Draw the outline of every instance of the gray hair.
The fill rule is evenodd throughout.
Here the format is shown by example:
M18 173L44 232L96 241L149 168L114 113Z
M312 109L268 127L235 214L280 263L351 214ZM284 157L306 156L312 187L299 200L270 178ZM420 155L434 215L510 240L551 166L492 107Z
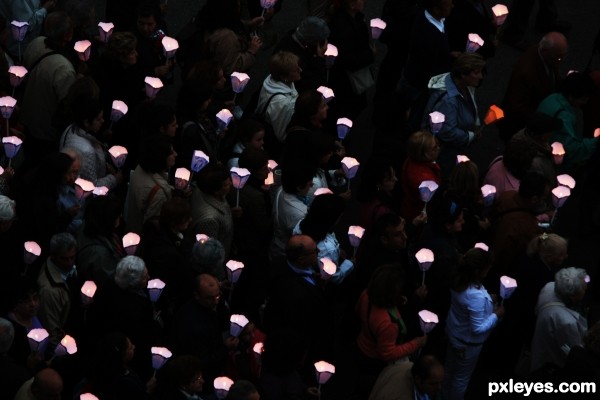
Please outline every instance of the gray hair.
M120 260L116 268L114 279L118 287L124 290L135 288L140 284L143 275L146 268L144 261L140 257L134 256L127 256Z
M575 295L580 294L585 290L586 284L585 282L586 272L583 268L568 267L570 268L564 268L558 271L555 275L555 294L563 301Z
M50 255L63 255L72 249L77 247L77 242L75 238L72 234L68 233L60 233L53 235L50 241Z
M211 238L203 243L196 242L193 247L190 260L191 266L192 268L197 274L208 273L215 276L221 281L226 279L225 268L224 270L225 255L225 251L223 246L219 240Z
M13 342L15 333L13 324L8 320L0 317L0 354L6 354L11 347Z
M14 219L15 215L15 209L16 205L15 201L4 195L0 195L0 222L5 221L10 221Z

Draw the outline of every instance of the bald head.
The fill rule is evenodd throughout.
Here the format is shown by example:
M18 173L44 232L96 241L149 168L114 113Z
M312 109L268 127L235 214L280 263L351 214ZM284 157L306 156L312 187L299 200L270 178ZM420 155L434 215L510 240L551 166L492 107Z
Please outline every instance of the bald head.
M220 291L220 285L218 280L213 276L209 274L200 274L196 279L196 290L194 295L196 300L201 306L212 309L215 309L219 302L221 292Z
M546 63L551 65L555 65L561 62L566 56L568 52L568 43L566 37L562 33L556 32L550 32L543 36L539 43L538 47L540 54Z
M288 261L295 266L302 268L306 268L315 264L318 252L316 244L312 238L306 235L295 235L290 238L286 248L286 256Z
M52 368L46 368L39 371L34 377L31 389L36 399L43 400L60 399L63 388L63 381L60 375Z

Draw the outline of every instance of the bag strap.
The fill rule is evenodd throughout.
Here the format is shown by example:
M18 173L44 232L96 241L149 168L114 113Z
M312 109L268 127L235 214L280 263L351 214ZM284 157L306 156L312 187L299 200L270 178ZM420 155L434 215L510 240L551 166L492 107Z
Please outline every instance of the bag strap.
M142 210L142 214L144 217L149 206L159 190L162 188L160 186L157 182L152 188L149 193L147 197L145 202L145 206Z
M31 65L29 69L29 73L31 73L36 66L44 59L48 57L56 54L60 54L59 52L55 51L51 51L46 53L41 56Z
M266 115L266 112L273 98L277 96L278 95L284 95L286 94L282 92L279 92L275 93L270 96L262 110L259 113L259 114L263 120Z

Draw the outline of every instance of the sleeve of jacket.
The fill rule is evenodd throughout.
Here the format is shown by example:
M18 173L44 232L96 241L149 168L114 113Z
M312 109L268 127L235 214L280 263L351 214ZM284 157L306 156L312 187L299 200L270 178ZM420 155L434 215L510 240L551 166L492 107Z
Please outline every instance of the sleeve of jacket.
M485 334L496 326L498 319L496 313L486 313L486 309L485 304L488 300L486 296L479 292L478 292L473 296L469 296L469 304L468 306L470 327L473 334L478 335Z
M463 147L468 145L475 134L459 127L459 107L457 103L458 99L446 96L439 101L434 110L444 114L445 120L442 127L437 136L439 137L441 141L447 144L451 144L457 147Z

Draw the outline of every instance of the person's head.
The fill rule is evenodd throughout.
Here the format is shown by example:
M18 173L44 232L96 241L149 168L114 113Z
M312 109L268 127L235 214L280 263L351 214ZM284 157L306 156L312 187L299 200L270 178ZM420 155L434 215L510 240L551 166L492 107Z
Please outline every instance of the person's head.
M227 169L227 167L221 164L211 162L198 173L196 175L196 182L198 189L204 193L218 198L222 198L228 194L232 187L232 183L230 173Z
M14 339L14 327L12 323L8 320L0 317L0 355L6 354L10 349L13 343Z
M35 374L31 387L31 391L36 400L60 400L61 398L63 387L63 381L58 372L51 368L44 368Z
M75 159L69 155L62 152L53 152L45 157L37 168L34 177L36 186L31 189L43 192L54 192L63 185L72 185L79 175L81 164L80 160Z
M14 281L9 290L9 309L21 320L29 320L37 315L39 308L39 288L36 281L23 277L21 277Z
M432 162L436 160L440 152L440 147L438 141L430 132L424 131L417 131L410 136L407 143L407 155L412 161L419 162Z
M394 189L398 180L396 176L396 172L392 164L379 158L371 158L361 170L361 177L357 197L360 202L367 202L372 200L377 197L379 193L390 194Z
M395 307L401 302L404 288L404 273L401 264L386 264L376 268L372 275L367 287L367 292L370 303L377 307L386 308Z
M307 51L318 56L322 56L327 47L328 38L330 34L330 30L326 22L321 18L313 16L310 16L301 21L294 34L296 39L303 47Z
M97 196L89 198L86 204L84 215L84 233L91 237L102 236L106 238L111 238L120 223L123 210L121 202L114 195L110 194L105 196Z
M122 64L128 66L134 65L137 63L138 55L136 48L137 48L137 39L131 32L114 32L109 39L107 49L107 55L118 61Z
M444 367L437 358L431 355L423 355L416 360L411 368L411 372L416 388L420 393L428 395L433 398L441 391L442 384L444 377Z
M196 274L208 273L216 277L220 280L225 280L226 277L224 267L225 255L225 251L223 246L219 240L212 238L203 242L196 242L193 247L190 259L190 265Z
M140 150L138 160L140 166L146 173L161 173L166 171L174 165L177 154L174 150L168 138L163 135L155 135L143 139L140 146Z
M225 400L260 400L260 396L256 387L250 381L244 380L236 380L230 388Z
M309 209L307 214L300 224L301 231L306 235L310 236L317 243L325 239L326 235L333 231L345 208L345 201L339 196L331 194L324 194L315 197Z
M452 78L458 85L474 87L478 87L483 77L483 71L486 64L484 58L479 54L466 52L460 54L454 61L452 64L451 71Z
M550 187L546 178L538 172L534 171L528 171L520 181L520 184L518 192L519 196L526 201L532 211L540 213L546 210L546 199L548 198Z
M543 36L538 45L538 52L546 64L553 65L557 65L562 62L568 53L568 43L566 37L562 33L556 32L549 32Z
M8 197L0 194L0 234L9 230L16 216L16 202Z
M365 7L366 0L341 0L341 4L344 10L348 12L353 15L358 12L363 12Z
M175 110L168 104L155 100L145 102L139 111L139 115L136 122L143 137L155 135L163 135L169 138L173 138L176 134L178 126Z
M302 70L299 65L299 60L298 56L290 52L281 51L272 55L268 63L268 68L272 78L277 81L280 81L289 84L300 79Z
M263 185L265 180L267 177L269 172L268 163L269 160L268 155L264 150L247 147L242 153L239 158L238 164L240 168L245 168L249 170L251 174L250 177L250 181L252 181L259 185Z
M138 33L143 37L147 38L151 37L156 30L160 16L160 11L157 5L150 1L146 1L140 3L136 11L136 28Z
M553 271L558 270L564 263L568 257L567 240L559 235L553 233L549 234L544 233L532 239L528 245L527 250L528 256L532 257L537 256L541 260Z
M209 84L197 79L189 79L184 81L178 94L177 101L177 109L182 121L195 121L204 113L205 113L211 101L213 90Z
M587 284L585 281L586 273L585 269L572 267L564 268L556 272L555 277L555 289L554 289L556 296L568 305L574 305L579 303L583 298L586 292Z
M51 237L50 244L50 259L61 271L68 272L72 270L75 260L77 252L77 242L74 236L69 233L57 233Z
M281 180L282 182L282 187L285 192L291 194L296 194L302 196L306 196L313 184L313 178L316 172L316 167L301 165L298 162L293 165L290 165L282 170Z
M247 148L252 148L258 150L262 149L264 145L264 140L265 134L264 125L260 122L254 119L245 119L236 125L236 135L239 141Z
M571 72L567 76L560 84L560 91L574 107L580 107L586 104L590 96L596 91L596 87L591 77L587 73Z
M75 29L81 31L86 31L93 27L93 25L96 19L95 5L93 0L70 0L64 3L66 4L64 8L73 21Z
M73 185L76 180L79 176L82 164L82 160L81 153L77 150L73 148L64 148L59 152L68 156L70 159L71 163L68 169L64 174L62 178L61 184L68 185Z
M221 64L214 60L201 60L192 67L186 78L188 80L198 80L205 83L214 90L219 90L225 88L226 79L223 72L223 68Z
M195 279L195 286L194 297L197 303L202 307L213 310L216 310L221 297L221 291L219 281L213 276L209 274L200 274Z
M467 199L474 202L478 200L481 196L479 181L479 171L477 165L473 161L459 162L453 169L450 176L449 189L460 198Z
M286 254L286 258L288 262L296 267L303 269L310 269L316 266L318 257L319 250L314 240L310 237L306 235L293 235L288 242L285 250Z
M119 261L115 271L114 280L117 286L123 290L131 291L142 290L146 289L149 277L144 261L140 257L134 256L126 256Z
M104 122L103 114L104 114L101 103L97 99L89 98L79 98L72 106L74 122L81 128L90 133L94 134L99 132Z
M177 390L183 390L189 394L199 394L202 392L204 381L202 373L203 367L201 360L197 357L192 355L178 355L168 361L164 368L165 370L169 386Z
M535 112L529 117L524 131L534 140L538 143L545 145L547 145L553 133L560 131L562 129L563 123L561 119L553 117L541 112Z
M296 100L293 119L298 121L301 123L306 123L316 128L320 128L322 125L322 121L326 119L327 117L328 106L324 99L322 94L316 90L306 90L301 93Z
M454 289L458 291L463 291L467 289L469 285L475 285L479 287L489 272L491 268L493 260L492 255L489 251L484 250L480 248L471 248L463 255L458 264L455 278Z
M161 228L166 231L179 232L183 232L187 230L192 220L192 212L189 202L179 197L173 197L165 202L162 207L159 217L159 223Z
M462 231L462 228L465 223L462 206L454 199L438 190L430 202L430 207L428 207L428 222L433 230L438 233L447 234L454 234Z
M66 44L72 40L73 34L73 23L70 17L65 12L57 11L47 15L44 21L44 30L46 37L45 43L50 48L56 50L64 48Z
M591 351L596 357L600 357L600 322L596 322L587 332L584 337L583 340L585 348Z
M449 16L454 6L453 0L423 0L421 3L422 5L435 19L440 20Z
M401 217L394 213L386 213L377 218L373 226L372 231L377 239L384 248L390 251L397 251L406 248L407 242L407 237L405 229L405 220Z

